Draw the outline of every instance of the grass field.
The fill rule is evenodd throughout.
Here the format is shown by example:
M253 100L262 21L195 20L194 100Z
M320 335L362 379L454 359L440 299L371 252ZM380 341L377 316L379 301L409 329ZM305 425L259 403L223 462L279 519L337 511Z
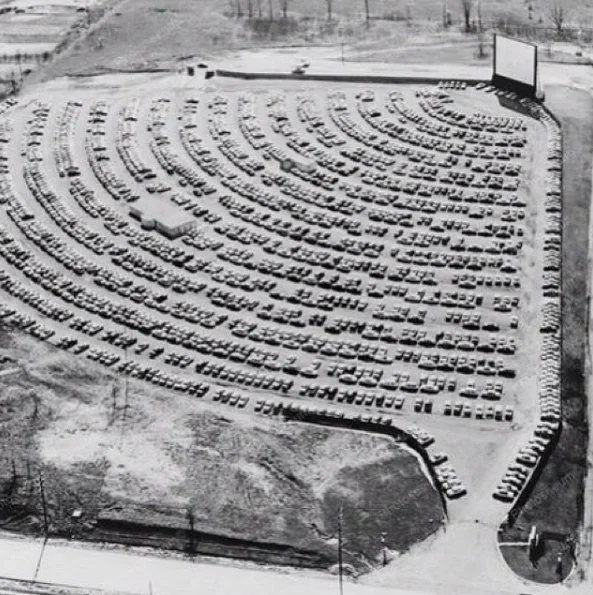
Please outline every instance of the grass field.
M43 474L50 533L84 539L106 538L105 531L97 533L97 518L101 516L145 525L147 537L161 529L187 529L190 509L196 531L251 541L280 544L313 553L318 564L335 560L335 538L338 504L344 505L345 533L352 563L367 570L380 553L380 533L386 531L388 548L403 551L437 530L444 520L439 497L423 474L414 456L387 439L367 434L265 422L231 412L229 417L212 413L196 399L130 382L127 408L123 400L123 387L110 374L84 361L53 353L27 336L2 334L1 352L24 362L27 352L34 353L38 366L0 379L1 511L2 527L37 534L43 529L39 473ZM165 546L181 549L188 545L182 538L163 540ZM80 520L71 518L77 508L84 512Z
M371 27L366 27L362 0L334 3L332 21L328 23L325 3L311 0L293 0L288 3L288 18L283 20L279 2L261 2L261 17L257 2L253 0L253 19L248 18L248 0L242 0L242 17L236 17L236 3L223 3L210 0L191 2L184 0L171 0L165 4L160 0L122 0L110 15L39 75L46 80L67 74L85 74L115 70L140 70L161 67L174 68L179 61L192 57L211 59L229 50L270 45L339 44L343 37L347 45L348 59L355 59L359 49L365 52L364 60L390 60L383 51L387 48L400 48L406 43L414 45L428 39L434 47L403 52L392 58L404 62L432 61L435 54L440 62L459 61L458 46L441 53L438 46L444 39L448 44L455 43L460 37L462 15L460 2L447 4L453 23L445 33L442 27L442 2L428 0L395 6L386 0L370 0ZM529 24L553 28L547 5L535 6L533 20L529 20L526 5L502 0L495 3L483 4L482 18L485 23ZM579 6L578 0L564 3L567 14L579 15L575 22L586 25L593 12L591 8ZM475 47L461 53L462 63L474 61L478 55ZM367 54L373 47L382 51L380 55ZM271 18L268 6L273 6Z
M525 540L532 525L537 525L537 529L575 538L582 522L584 477L586 473L587 425L585 382L586 333L588 308L587 299L589 225L591 190L591 163L593 156L593 101L588 93L561 87L547 87L546 92L546 103L559 118L562 124L564 149L562 283L563 287L562 322L562 379L563 421L560 439L533 492L512 528L504 530L500 537L501 541ZM542 559L537 574L538 579L548 582L551 567L555 567L556 561L555 548L550 547ZM524 555L516 548L508 548L506 557L513 568L521 568ZM565 571L571 568L567 560Z

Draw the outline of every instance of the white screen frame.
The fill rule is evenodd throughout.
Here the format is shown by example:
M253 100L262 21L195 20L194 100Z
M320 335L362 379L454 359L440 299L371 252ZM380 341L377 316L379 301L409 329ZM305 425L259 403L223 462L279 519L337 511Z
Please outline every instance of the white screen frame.
M495 34L494 47L494 56L493 73L495 77L500 77L511 80L535 89L537 82L537 47L535 44L515 39L498 34Z

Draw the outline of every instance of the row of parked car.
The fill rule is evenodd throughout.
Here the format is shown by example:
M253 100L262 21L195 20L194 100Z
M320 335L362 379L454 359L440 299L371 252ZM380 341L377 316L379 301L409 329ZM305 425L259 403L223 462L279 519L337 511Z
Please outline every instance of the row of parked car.
M439 120L444 124L456 128L488 133L500 133L509 135L527 131L527 127L523 119L519 117L501 116L496 116L489 114L476 112L469 114L450 106L454 101L449 92L441 86L436 89L427 88L417 92L418 102L425 113L432 118ZM476 90L482 90L486 88L480 83L476 86Z
M284 117L283 115L282 117Z
M222 300L222 296L217 296L220 297ZM330 278L330 284L332 280ZM129 120L132 121L133 123L133 120ZM243 357L241 356L240 356L238 357ZM241 353L243 353L242 351ZM125 120L124 119L124 121L125 121ZM193 314L192 313L192 315L193 315ZM230 354L229 353L229 355L230 355Z
M136 378L148 381L158 386L189 394L193 396L202 397L207 393L210 387L205 383L178 376L150 366L145 365L128 358L123 360L120 355L106 349L91 348L88 344L80 343L72 336L64 335L57 339L54 330L49 328L32 317L18 312L12 307L6 304L0 304L0 318L15 328L22 330L43 341L52 340L52 344L57 347L78 354L85 354L86 358L90 360L108 367L116 366L117 372Z
M336 126L353 140L368 147L363 156L362 162L368 163L371 157L370 150L380 154L376 168L383 171L387 170L386 158L405 157L410 161L417 163L424 162L433 166L438 164L447 167L449 162L446 157L438 161L428 152L418 149L417 144L413 139L413 131L402 129L402 135L391 134L390 136L400 142L393 142L384 136L380 138L375 131L386 132L390 123L382 120L378 126L374 126L371 120L380 116L379 110L368 108L367 103L373 97L367 93L359 94L357 106L359 114L370 124L372 130L365 130L355 121L349 112L349 105L345 93L341 92L334 92L328 96L328 106L330 118Z
M435 476L441 489L449 499L453 499L461 497L467 493L467 489L464 484L459 478L451 463L447 462L444 462L434 468Z
M448 399L444 401L441 409L442 415L464 418L474 418L478 420L491 420L512 422L514 416L514 407L511 405L504 406L499 404L495 405L473 404L467 402L459 399L454 401ZM419 413L432 413L434 410L434 398L417 397L414 402L414 412Z
M487 147L524 147L527 141L525 124L518 118L512 119L476 113L468 116L459 110L452 110L448 108L443 109L444 105L452 103L449 93L437 90L431 94L425 93L423 97L417 97L419 105L426 115L416 111L405 101L402 92L396 89L390 93L391 107L404 119L414 123L417 128L426 134L448 139L456 137L468 143L476 144ZM451 112L448 116L444 114L445 109ZM466 115L463 119L460 114Z
M166 122L170 111L170 98L158 98L152 102L146 126L152 137L149 143L150 149L164 171L171 176L179 176L179 185L190 188L193 196L197 198L213 194L217 191L208 181L194 170L182 163L178 155L173 150L167 130ZM201 201L189 199L187 203L180 205L186 210L193 210L195 215L197 209L202 205Z
M92 264L77 256L78 264L86 267L86 271L96 275L95 283L112 291L116 291L124 297L129 297L135 301L167 313L171 312L176 317L182 317L191 322L205 322L204 326L212 329L226 319L212 312L201 309L192 304L177 302L171 306L162 303L166 295L156 294L144 285L137 285L125 277L115 275L103 267L91 269ZM46 209L56 223L77 241L93 249L95 253L101 254L107 251L113 255L114 245L80 223L63 205L57 195L50 190L40 168L30 171L25 167L25 178L33 194ZM144 276L153 282L167 278L165 266ZM86 192L87 199L92 200L88 190L78 180L72 184L76 192ZM204 288L204 284L197 285L194 281L184 284L184 290L190 289L198 293ZM135 273L135 268L126 267L120 255L114 255L113 262ZM44 234L42 242L36 242L46 248L51 245L48 241L48 235Z
M57 128L54 136L53 145L54 160L60 177L75 177L80 174L80 170L76 164L71 150L70 139L74 134L76 122L79 115L81 106L80 102L68 101L65 106L59 118Z
M334 156L334 152L311 144L307 137L299 132L291 123L285 104L285 96L281 94L269 96L266 102L267 114L272 130L286 138L286 145L296 153L300 154L306 161L311 161L335 174L345 178L356 173L360 168L356 165ZM338 178L334 176L326 180L320 180L326 189L331 189L329 185L337 182ZM303 97L298 100L300 117L306 121L305 112L302 107ZM314 133L314 128L309 126L310 131Z
M544 233L544 282L542 288L543 306L542 304L540 330L542 336L538 380L538 396L539 418L531 438L519 449L514 462L509 465L503 477L493 492L493 497L504 502L513 502L523 490L530 480L535 469L545 461L560 431L562 418L561 395L561 285L560 270L562 217L560 196L562 163L561 135L559 125L543 107L534 102L527 105L535 117L542 121L546 128L548 141L547 153L548 175L546 182L547 199L553 197L552 201L546 200L544 207L547 217Z
M131 100L122 107L117 122L115 145L117 152L125 167L136 182L140 183L156 179L156 172L141 158L137 143L136 124L139 115L140 101L137 97Z

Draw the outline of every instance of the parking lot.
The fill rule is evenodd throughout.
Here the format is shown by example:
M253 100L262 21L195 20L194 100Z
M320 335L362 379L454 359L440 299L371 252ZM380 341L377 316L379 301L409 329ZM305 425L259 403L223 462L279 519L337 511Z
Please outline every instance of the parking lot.
M453 514L470 515L488 495L488 514L501 516L502 505L490 497L512 503L558 428L560 196L557 167L559 138L548 115L517 101L516 112L503 107L491 89L445 84L436 87L290 86L281 89L221 83L201 93L153 92L142 97L81 91L68 98L50 95L6 107L0 119L0 203L6 214L0 234L2 316L41 339L125 374L250 414L279 416L296 408L356 418L363 424L392 424L425 437L445 493L454 498ZM139 199L167 213L192 215L196 225L174 240L129 214Z

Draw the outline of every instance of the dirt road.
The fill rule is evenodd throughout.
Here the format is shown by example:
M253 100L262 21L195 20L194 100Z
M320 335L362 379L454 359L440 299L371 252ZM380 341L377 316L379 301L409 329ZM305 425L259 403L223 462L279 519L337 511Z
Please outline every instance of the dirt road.
M226 562L196 561L148 556L141 552L124 552L111 549L97 549L85 544L50 542L46 545L37 573L36 568L43 547L40 540L0 539L0 576L29 581L36 575L36 580L40 582L142 594L151 592L155 595L193 595L200 593L234 595L270 595L281 592L285 595L294 595L338 592L337 578L314 572L281 571L251 565L233 566ZM489 565L488 560L492 557L481 554L488 549L489 534L481 530L477 532L477 541L462 525L447 531L445 548L463 545L457 549L458 556L467 551L472 554L459 559L459 563L444 574L433 573L435 555L418 552L416 558L421 566L410 565L405 558L376 574L376 584L358 584L348 580L344 590L350 595L402 595L406 594L425 595L441 593L467 595L479 593L483 595L514 595L519 592L528 592L534 595L552 593L561 595L569 589L555 586L527 587L514 577L509 580L494 580L495 575L504 575L503 561ZM482 564L478 564L476 573L469 570L477 561L478 550L470 545L479 545ZM587 591L574 589L571 593L583 593ZM397 582L398 588L391 587Z

